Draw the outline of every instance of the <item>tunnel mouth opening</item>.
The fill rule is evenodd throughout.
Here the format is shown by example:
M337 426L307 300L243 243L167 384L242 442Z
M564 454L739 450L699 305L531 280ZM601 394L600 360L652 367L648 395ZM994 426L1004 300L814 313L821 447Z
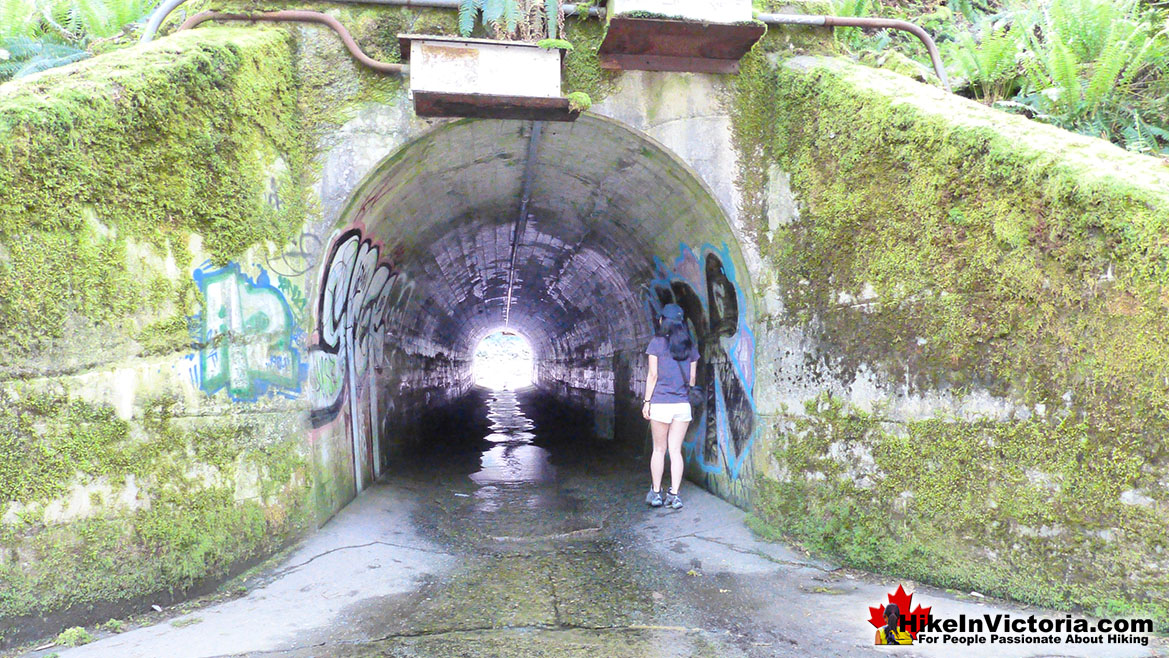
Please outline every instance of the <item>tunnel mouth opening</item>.
M495 391L508 390L521 390L533 386L535 381L535 361L531 343L524 337L515 331L505 328L495 330L480 339L474 350L472 364L472 377L476 385Z

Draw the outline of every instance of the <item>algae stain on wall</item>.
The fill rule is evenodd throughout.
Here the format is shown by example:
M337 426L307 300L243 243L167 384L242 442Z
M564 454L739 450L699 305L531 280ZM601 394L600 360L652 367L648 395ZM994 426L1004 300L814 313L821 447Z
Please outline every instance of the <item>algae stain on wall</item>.
M1048 605L1150 614L1166 620L1165 524L1151 521L1169 505L1164 440L1169 405L1160 372L1166 368L1163 259L1144 236L1166 232L1169 182L1157 162L949 97L888 74L857 69L845 61L807 58L771 63L757 54L745 64L737 91L736 142L746 166L741 183L752 221L771 234L767 255L782 295L767 334L794 336L781 345L802 356L789 361L808 406L790 409L766 426L768 473L757 473L755 510L774 527L854 565ZM767 175L774 178L785 171L800 205L782 221L768 222Z

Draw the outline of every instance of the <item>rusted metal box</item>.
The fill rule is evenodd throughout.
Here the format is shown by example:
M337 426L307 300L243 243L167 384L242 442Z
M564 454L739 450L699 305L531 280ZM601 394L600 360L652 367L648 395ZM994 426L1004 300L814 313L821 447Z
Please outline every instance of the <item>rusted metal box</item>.
M545 49L531 43L423 35L406 34L399 36L403 58L409 61L410 91L413 97L416 115L426 117L463 117L571 121L579 115L561 95L561 73L563 53L560 49Z
M713 73L733 73L738 71L738 62L765 32L765 25L754 20L751 0L608 0L608 31L599 51L601 66L606 69L696 72Z

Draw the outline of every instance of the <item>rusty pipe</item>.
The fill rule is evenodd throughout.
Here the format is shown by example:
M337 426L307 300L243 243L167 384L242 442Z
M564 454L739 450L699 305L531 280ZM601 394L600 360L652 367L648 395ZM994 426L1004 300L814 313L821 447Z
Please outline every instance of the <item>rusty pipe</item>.
M927 49L936 74L948 92L952 91L937 47L931 36L921 27L911 22L893 19L811 15L759 14L755 18L769 25L799 25L841 27L855 27L867 29L894 29L909 32L918 38Z
M331 0L343 4L368 4L409 8L423 8L452 9L457 10L460 6L460 0ZM169 15L188 0L164 0L151 12L139 42L146 43L153 41L159 28ZM586 18L601 16L601 11L599 7L568 3L562 6L566 15L574 15Z
M284 22L311 22L324 24L337 33L352 56L363 65L381 73L403 75L408 68L403 64L383 62L372 58L363 52L346 28L336 18L320 12L299 10L284 10L280 11L249 14L237 14L208 11L202 12L190 17L179 26L178 31L189 29L210 20L259 21Z

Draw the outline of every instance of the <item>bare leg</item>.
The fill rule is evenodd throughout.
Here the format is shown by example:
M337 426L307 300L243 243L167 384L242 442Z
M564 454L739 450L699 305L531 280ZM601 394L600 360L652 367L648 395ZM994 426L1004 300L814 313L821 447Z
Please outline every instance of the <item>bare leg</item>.
M670 428L670 424L651 420L650 423L653 440L653 450L650 462L650 466L653 491L660 491L664 467L664 460L667 449L667 435Z
M672 492L677 494L682 480L684 465L681 449L689 423L688 421L673 421L668 428L668 448L670 457L671 471Z

